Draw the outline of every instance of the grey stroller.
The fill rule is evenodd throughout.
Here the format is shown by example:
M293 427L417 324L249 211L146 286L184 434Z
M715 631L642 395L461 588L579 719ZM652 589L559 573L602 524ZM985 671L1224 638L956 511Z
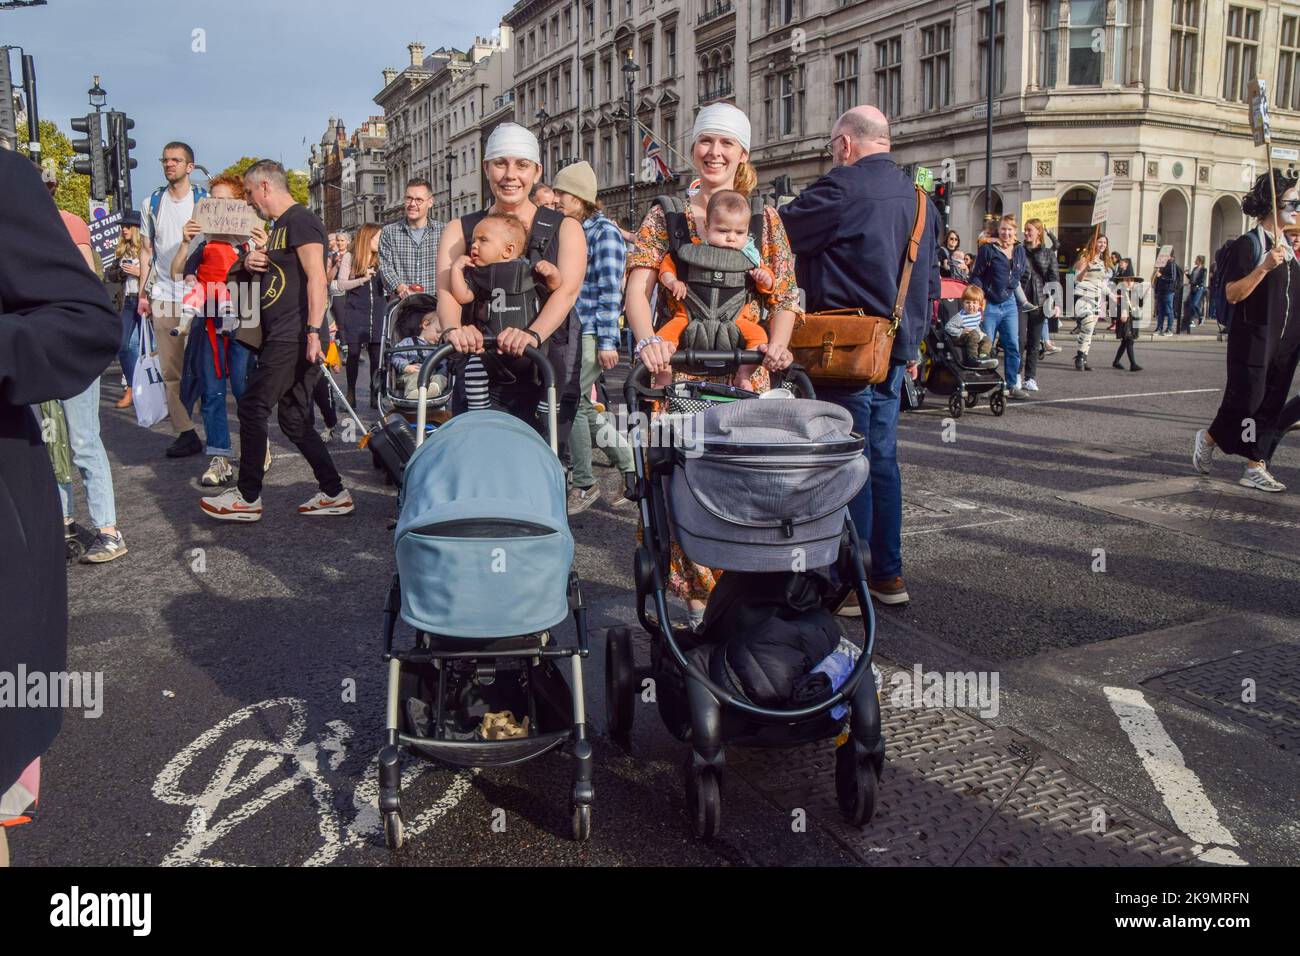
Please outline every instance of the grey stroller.
M494 767L521 763L563 746L575 756L571 801L573 838L582 841L589 837L593 799L592 750L586 734L581 659L588 656L586 613L573 567L574 543L567 522L565 473L555 453L554 415L550 420L550 448L535 430L514 417L497 411L472 411L452 418L424 440L424 403L419 403L416 449L406 467L395 539L396 567L385 610L385 660L388 665L386 741L379 758L379 804L389 847L403 845L399 756L402 747L457 767ZM553 369L539 351L529 347L525 354L542 372L552 409L555 404ZM423 400L433 369L452 349L443 345L423 363L419 381ZM573 613L577 645L560 645L553 630ZM395 648L395 630L398 617L415 631L410 648ZM567 685L555 661L568 657L571 680Z
M691 408L703 402L705 411L674 417L672 393L648 387L648 370L638 364L626 383L627 404L642 413L633 418L636 473L631 489L639 503L643 538L634 562L638 619L650 638L650 666L637 666L628 627L606 631L606 704L610 736L627 747L641 681L653 678L660 717L671 733L691 745L683 767L688 809L698 838L710 839L719 831L725 742L754 747L784 747L825 739L836 739L836 790L840 810L851 825L862 826L873 816L884 755L877 688L871 664L875 630L862 552L846 506L868 478L862 436L853 432L850 415L838 406L812 400L812 384L797 366L788 374L802 397L765 400L731 387L691 381ZM673 541L697 565L723 571L709 598L701 631L672 626L666 592ZM673 365L691 373L732 374L741 364L758 364L763 356L755 352L685 352L672 355ZM851 591L863 610L864 639L860 648L843 637L832 613ZM670 413L647 427L647 403L667 398Z

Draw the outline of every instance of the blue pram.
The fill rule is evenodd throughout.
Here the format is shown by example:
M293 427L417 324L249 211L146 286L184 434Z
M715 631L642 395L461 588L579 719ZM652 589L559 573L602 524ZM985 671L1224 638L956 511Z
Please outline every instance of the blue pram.
M563 745L576 757L572 799L572 832L577 841L589 836L593 798L591 745L586 738L581 659L588 656L586 621L576 574L571 570L575 547L567 521L565 472L555 453L554 415L550 415L550 448L534 429L513 416L498 411L473 411L454 417L419 444L406 467L395 539L396 568L385 611L385 660L388 664L386 743L379 758L379 804L389 847L402 846L399 751L403 746L451 765L466 767L506 766L526 761ZM541 370L554 409L554 375L543 354L530 347L525 353ZM553 631L572 612L577 634L577 646L560 646ZM415 630L411 649L393 648L397 617ZM420 387L452 347L442 347L421 366ZM570 683L566 683L554 659L570 658ZM416 430L417 442L424 433L422 420Z

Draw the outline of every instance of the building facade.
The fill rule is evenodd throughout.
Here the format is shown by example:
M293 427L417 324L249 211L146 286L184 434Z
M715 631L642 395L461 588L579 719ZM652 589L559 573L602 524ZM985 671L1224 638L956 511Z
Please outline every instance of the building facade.
M308 163L308 185L309 207L323 222L328 233L338 231L342 226L342 179L344 156L347 146L347 139L344 126L340 120L331 116L319 144L313 145Z
M445 120L447 131L447 152L444 169L448 184L446 218L461 216L485 207L490 201L482 160L487 137L495 126L514 118L510 81L512 64L511 29L505 25L495 38L476 37L468 53L465 68L456 71L449 88Z
M386 127L382 116L372 116L354 131L344 155L341 174L341 228L352 234L362 224L379 222L387 205Z
M851 105L870 102L890 116L895 156L900 164L924 164L952 181L950 222L970 248L984 215L986 175L992 183L991 210L1020 213L1021 202L1057 198L1063 256L1070 261L1088 236L1098 182L1108 172L1116 177L1104 230L1141 273L1152 269L1159 246L1170 244L1180 262L1211 253L1244 227L1239 200L1265 162L1264 150L1251 144L1246 87L1257 71L1270 82L1274 141L1286 146L1300 137L1300 9L1291 3L1211 0L1005 0L996 3L990 25L990 4L943 0L750 0L747 83L760 183L788 173L798 189L823 173L829 161L824 150L834 118ZM985 164L989 52L993 67L992 165Z

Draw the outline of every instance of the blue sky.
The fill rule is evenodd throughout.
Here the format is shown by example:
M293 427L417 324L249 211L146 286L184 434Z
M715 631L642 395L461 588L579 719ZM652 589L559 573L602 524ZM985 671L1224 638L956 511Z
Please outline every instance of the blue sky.
M0 44L20 46L35 59L40 115L70 134L69 120L90 110L86 93L98 73L110 106L134 118L137 163L132 185L136 203L162 180L157 160L165 143L176 138L194 147L197 161L215 172L246 154L279 159L291 168L305 168L310 143L320 141L330 114L341 116L349 133L369 115L381 112L371 98L381 89L384 66L403 67L410 61L406 45L417 39L430 51L444 45L466 50L475 35L490 35L512 3L508 0L482 0L469 4L402 0L223 0L219 3L194 0L50 0L45 7L0 11ZM206 52L194 52L194 30L205 30ZM16 81L22 75L16 50L12 58Z

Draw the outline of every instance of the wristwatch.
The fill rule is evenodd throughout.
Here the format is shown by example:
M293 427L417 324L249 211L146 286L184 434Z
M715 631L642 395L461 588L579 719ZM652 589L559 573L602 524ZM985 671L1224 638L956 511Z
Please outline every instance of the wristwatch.
M309 335L315 334L318 335L322 332L322 326L316 326L308 325L306 328L306 334Z

